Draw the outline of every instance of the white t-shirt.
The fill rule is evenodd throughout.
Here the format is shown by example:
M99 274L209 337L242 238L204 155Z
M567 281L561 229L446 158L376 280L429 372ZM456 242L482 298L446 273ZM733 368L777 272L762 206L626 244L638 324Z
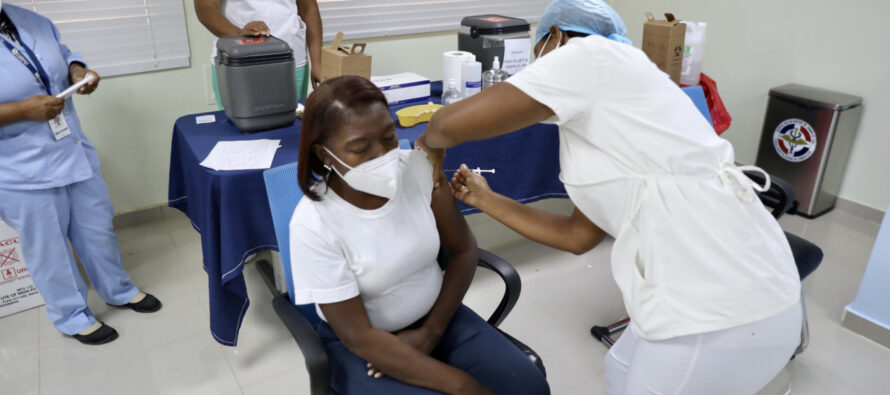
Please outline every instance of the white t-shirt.
M300 67L306 64L307 55L306 42L306 25L299 16L296 1L292 0L222 0L222 12L229 21L239 28L243 28L247 23L254 21L264 21L269 28L272 35L288 43L293 51L296 66ZM219 38L215 38L212 45L211 63L217 54L216 44Z
M732 144L718 136L685 93L664 74L639 49L598 36L570 39L566 45L544 56L506 81L556 113L551 121L559 125L561 178L573 203L593 222L616 239L612 252L612 269L634 327L643 338L656 340L729 328L763 319L787 309L799 299L799 279L789 245L779 225L755 197L750 182L734 165Z
M382 207L374 210L362 210L345 201L321 181L312 188L322 196L322 201L313 201L304 197L297 206L290 222L291 263L295 303L300 304L326 304L340 302L361 295L373 328L392 332L403 329L426 315L432 307L440 291L443 275L436 259L440 244L436 223L430 206L433 188L432 168L423 152L409 150L400 150L398 193ZM318 315L325 319L319 308Z

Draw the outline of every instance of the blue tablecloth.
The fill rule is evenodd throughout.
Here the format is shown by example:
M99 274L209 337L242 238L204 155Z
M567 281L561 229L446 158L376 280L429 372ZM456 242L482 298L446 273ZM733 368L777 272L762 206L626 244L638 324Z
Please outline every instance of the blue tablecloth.
M242 273L245 259L256 252L278 249L271 218L261 170L237 171L215 171L198 165L219 141L262 139L281 139L281 147L276 154L273 167L297 161L300 124L299 120L290 127L253 134L244 134L237 130L221 111L183 116L175 122L172 141L169 183L169 205L184 212L201 235L204 269L208 275L209 287L211 333L219 343L232 346L237 344L238 331L249 303ZM568 197L558 178L559 169L557 127L550 125L536 125L517 132L480 142L470 143L448 150L445 161L445 169L456 169L461 163L485 169L496 168L496 174L485 174L492 188L506 196L525 203L551 197ZM410 128L397 128L398 137L413 141L425 130L426 123ZM217 122L197 125L196 116L214 114ZM438 96L441 84L434 85L433 96ZM460 206L466 214L476 211L465 206ZM393 112L403 107L393 107Z

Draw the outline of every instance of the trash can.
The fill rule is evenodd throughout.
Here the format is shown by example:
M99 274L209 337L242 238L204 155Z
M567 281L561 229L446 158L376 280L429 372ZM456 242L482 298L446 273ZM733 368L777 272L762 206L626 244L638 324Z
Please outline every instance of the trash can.
M794 187L797 214L810 218L816 217L829 211L834 207L862 112L862 98L837 92L795 84L787 84L770 90L768 104L756 164L768 172L789 182Z

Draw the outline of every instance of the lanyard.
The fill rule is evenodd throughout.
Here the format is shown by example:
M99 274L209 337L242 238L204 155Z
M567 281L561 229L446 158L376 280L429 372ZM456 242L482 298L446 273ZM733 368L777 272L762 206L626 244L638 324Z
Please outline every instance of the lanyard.
M5 46L34 76L41 85L46 91L48 95L52 95L50 88L50 80L45 70L33 52L28 46L24 44L18 32L13 31L14 38L26 52L31 61L30 61L16 48L6 39L2 40Z

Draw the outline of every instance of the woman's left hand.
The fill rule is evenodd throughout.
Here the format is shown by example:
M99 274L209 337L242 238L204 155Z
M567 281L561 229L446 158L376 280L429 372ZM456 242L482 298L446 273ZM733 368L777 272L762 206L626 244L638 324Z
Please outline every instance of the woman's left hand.
M424 326L414 329L409 329L398 332L396 335L399 339L428 356L438 344L441 338L430 329ZM385 375L368 361L367 365L368 371L368 375L379 379Z
M86 69L78 63L72 63L69 67L69 80L71 84L75 84L85 78L88 74L93 76L93 80L89 82L85 85L78 89L77 94L89 94L96 90L99 84L100 76L94 71Z

